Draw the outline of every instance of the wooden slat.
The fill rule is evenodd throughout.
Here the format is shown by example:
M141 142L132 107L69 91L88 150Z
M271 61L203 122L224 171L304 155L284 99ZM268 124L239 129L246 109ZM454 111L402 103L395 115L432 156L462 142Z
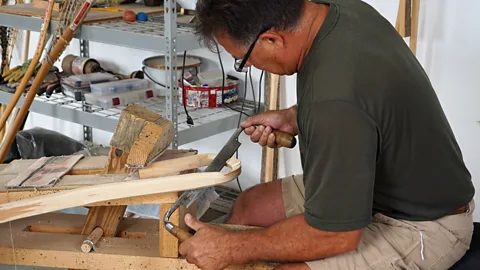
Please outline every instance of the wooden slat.
M22 188L26 187L33 188L50 187L56 184L59 179L74 167L73 166L84 156L82 155L73 155L71 156L64 156L40 158L33 165L6 184L6 188Z

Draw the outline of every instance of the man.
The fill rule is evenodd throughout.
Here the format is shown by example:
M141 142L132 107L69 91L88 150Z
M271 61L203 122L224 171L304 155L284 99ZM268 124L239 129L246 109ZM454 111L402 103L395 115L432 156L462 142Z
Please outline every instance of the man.
M448 269L464 255L470 244L473 228L472 219L474 188L457 142L427 76L408 47L389 22L367 4L358 0L316 0L311 2L300 0L197 0L197 32L208 45L216 41L236 59L236 69L241 70L246 64L277 74L297 74L297 105L284 110L262 113L242 123L252 141L275 148L272 127L298 135L303 174L256 186L241 194L233 208L228 223L264 226L263 230L232 233L216 228L187 216L186 223L197 232L195 236L182 244L179 251L188 261L203 269L221 269L229 265L258 261L279 262L284 269Z

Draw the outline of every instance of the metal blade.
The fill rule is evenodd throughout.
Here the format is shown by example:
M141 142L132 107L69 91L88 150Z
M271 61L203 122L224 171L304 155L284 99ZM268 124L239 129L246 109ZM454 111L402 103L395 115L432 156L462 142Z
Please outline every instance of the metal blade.
M226 163L233 155L240 146L241 144L238 140L237 141L238 137L245 128L239 127L234 133L217 155L214 159L207 167L203 172L218 172L222 170ZM204 188L202 189L190 190L183 193L172 206L167 212L164 217L164 222L167 223L171 215L179 206L183 205L188 208L189 206L207 191L210 189L208 188ZM202 208L202 205L198 205L197 208Z
M240 146L241 144L237 139L240 134L243 130L243 128L238 128L227 142L225 145L216 156L214 159L204 171L205 172L217 172L221 171L223 167L224 167L228 159L230 159Z

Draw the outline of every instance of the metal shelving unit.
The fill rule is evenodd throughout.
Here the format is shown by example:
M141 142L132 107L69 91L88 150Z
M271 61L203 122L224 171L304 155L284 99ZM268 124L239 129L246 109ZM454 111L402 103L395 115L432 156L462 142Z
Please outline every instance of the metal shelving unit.
M126 107L122 106L105 109L91 104L90 112L86 111L82 108L82 103L77 101L73 98L59 93L55 93L49 98L44 96L36 97L31 106L30 110L40 114L106 131L113 133L121 112ZM188 108L189 114L195 122L195 126L189 126L186 122L186 116L183 110L179 110L177 124L178 122L178 145L182 145L232 129L236 128L238 123L239 113L227 108L196 109ZM142 102L135 103L154 112L164 115L166 111L165 98L155 97ZM0 91L0 103L7 103L11 98L13 94L2 91ZM244 112L249 113L253 113L255 105L250 101L246 101L244 107ZM22 96L17 105L19 108L23 104L24 98ZM232 105L236 110L241 110L241 104Z
M166 34L168 34L165 23L167 16L159 15L150 15L151 21L144 23L127 23L122 20L115 20L82 25L76 34L75 38L101 43L157 52L166 52ZM43 20L40 18L0 13L0 25L10 27L39 32ZM181 52L185 50L191 50L201 48L202 46L194 35L191 27L183 24L176 24L176 48L177 52ZM57 21L52 21L49 28L50 34L56 29Z
M171 71L166 73L166 94L165 98L154 97L138 104L159 113L174 123L175 135L172 148L223 132L237 127L239 113L227 108L188 109L190 115L194 120L195 126L189 127L186 123L186 118L183 109L177 111L178 101L178 90L176 74L176 55L184 51L196 49L202 47L195 36L191 27L177 22L176 4L175 0L164 0L164 14L150 16L151 20L147 22L137 23L127 23L122 20L83 24L74 37L87 46L81 46L81 54L88 55L88 41L89 41L163 53L166 57L166 68ZM118 120L119 114L124 107L116 107L108 110L92 105L84 104L61 94L55 94L49 98L42 96L35 98L30 110L37 113L83 125L85 139L91 139L91 128L113 132ZM10 27L34 31L39 31L42 22L40 18L0 13L0 25ZM7 103L11 98L12 94L0 90L0 103ZM250 115L254 112L255 105L246 100L244 112ZM57 22L52 20L49 30L51 34L56 27ZM231 105L239 110L241 104ZM20 107L23 102L23 98L16 106Z

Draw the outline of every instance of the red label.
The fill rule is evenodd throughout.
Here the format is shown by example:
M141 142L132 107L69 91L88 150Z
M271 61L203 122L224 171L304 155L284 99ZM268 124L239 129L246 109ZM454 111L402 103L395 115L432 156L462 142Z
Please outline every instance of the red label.
M73 31L83 18L90 7L91 3L89 2L85 2L81 9L76 17L73 22L72 29Z
M117 96L116 98L112 98L112 104L113 106L120 105L120 100Z

